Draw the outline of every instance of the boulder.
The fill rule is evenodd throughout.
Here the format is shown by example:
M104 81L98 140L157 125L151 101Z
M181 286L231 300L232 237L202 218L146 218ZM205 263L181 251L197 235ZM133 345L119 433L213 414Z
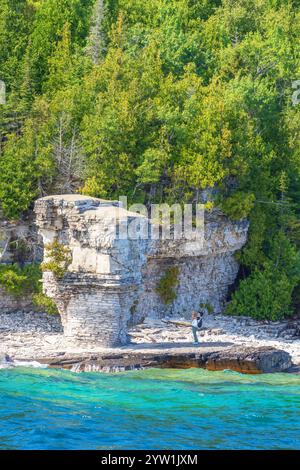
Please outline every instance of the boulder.
M292 363L290 354L282 350L278 350L271 347L261 347L257 348L236 346L229 349L216 352L209 357L206 363L206 368L209 370L221 370L228 369L242 373L255 374L263 373L280 372L284 371L291 367Z

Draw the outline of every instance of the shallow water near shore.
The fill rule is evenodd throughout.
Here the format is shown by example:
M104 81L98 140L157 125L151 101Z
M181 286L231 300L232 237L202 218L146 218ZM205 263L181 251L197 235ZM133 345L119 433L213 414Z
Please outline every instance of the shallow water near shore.
M211 372L200 369L178 370L155 369L116 374L87 373L77 374L62 370L17 368L0 370L0 449L142 449L300 449L300 376L291 374L243 375L229 371Z

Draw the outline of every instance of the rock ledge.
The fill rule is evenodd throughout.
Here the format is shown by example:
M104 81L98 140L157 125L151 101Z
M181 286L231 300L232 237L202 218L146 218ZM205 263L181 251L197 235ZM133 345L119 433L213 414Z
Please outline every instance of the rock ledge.
M103 353L82 355L74 355L62 354L58 357L41 358L40 362L54 368L62 368L78 372L101 371L108 372L121 371L145 368L173 368L177 369L202 368L213 371L219 371L229 369L240 373L251 374L282 372L286 371L292 367L292 363L291 356L287 352L269 347L252 348L250 347L245 348L236 346L218 350L210 350L206 352L204 348L199 348L199 353L196 348L187 348L182 349L178 348L163 350L153 348L146 350L130 349L122 348Z

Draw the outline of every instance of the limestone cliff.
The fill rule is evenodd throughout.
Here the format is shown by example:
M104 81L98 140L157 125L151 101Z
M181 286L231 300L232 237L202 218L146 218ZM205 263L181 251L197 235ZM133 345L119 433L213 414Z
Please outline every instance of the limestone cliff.
M117 201L106 201L89 197L72 195L46 197L38 200L35 206L36 222L45 245L55 240L70 249L72 260L67 272L62 279L57 279L52 272L44 272L44 292L55 300L60 312L66 337L82 342L94 341L104 346L113 346L127 343L127 324L135 324L147 317L161 317L174 314L185 314L189 316L192 309L199 309L200 304L209 304L216 313L222 310L229 286L236 278L238 265L234 258L234 252L242 248L247 238L248 223L244 221L233 223L220 214L206 215L205 219L203 243L186 239L161 241L143 237L141 227L146 220L140 214L124 210ZM166 305L157 291L158 283L170 267L177 267L178 281L173 302ZM119 235L129 223L137 227L135 236L124 238Z

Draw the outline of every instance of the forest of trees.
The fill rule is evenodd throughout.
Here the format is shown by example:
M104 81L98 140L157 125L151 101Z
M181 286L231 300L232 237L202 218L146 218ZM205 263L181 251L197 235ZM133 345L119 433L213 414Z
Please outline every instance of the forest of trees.
M238 257L241 267L237 287L227 308L228 313L252 316L263 319L279 319L300 311L300 106L292 102L293 82L300 79L300 0L0 0L0 79L6 83L7 103L0 106L0 201L3 217L16 220L31 210L34 199L48 194L78 192L97 197L114 198L127 194L130 202L189 202L199 200L202 190L213 189L207 210L217 206L233 219L250 218L250 239Z

